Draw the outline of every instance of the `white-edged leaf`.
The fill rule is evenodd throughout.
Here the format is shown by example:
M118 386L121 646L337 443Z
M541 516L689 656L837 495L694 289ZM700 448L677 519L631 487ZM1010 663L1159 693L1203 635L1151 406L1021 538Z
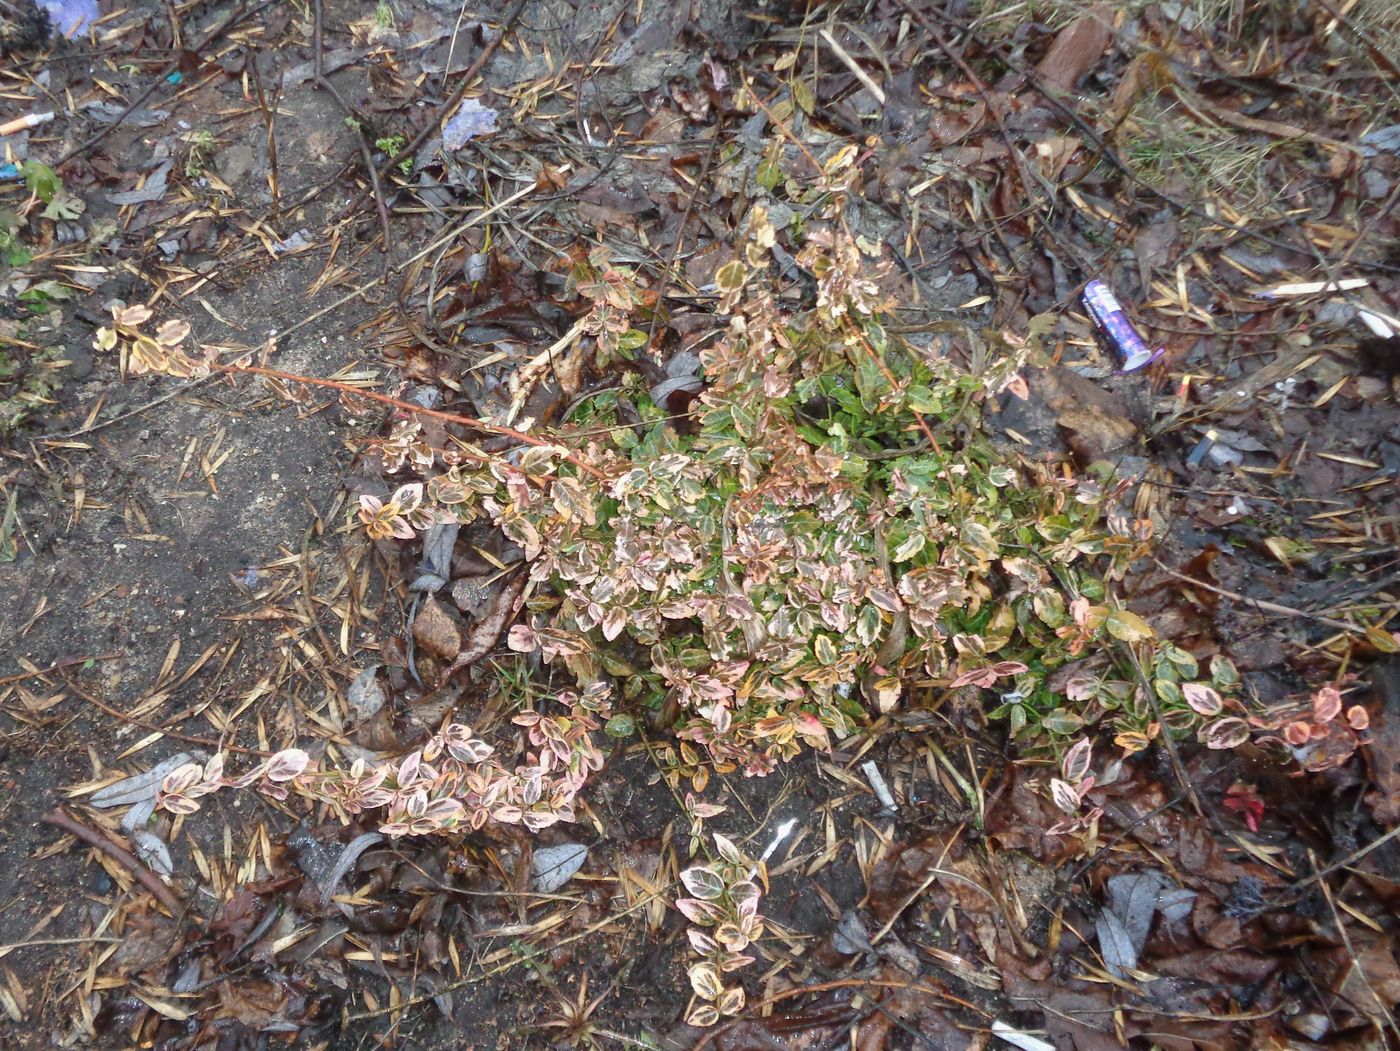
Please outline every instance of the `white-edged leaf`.
M289 748L276 753L269 759L265 773L268 780L279 783L292 780L306 769L310 762L310 755L300 748Z
M723 878L705 866L696 866L681 872L680 877L687 890L698 899L712 901L721 897L725 888Z
M736 864L741 863L742 859L740 853L734 843L728 837L715 832L714 837L717 850L721 857L726 861Z
M688 975L691 985L697 996L707 1000L716 1000L723 992L723 986L719 976L718 970L715 965L707 961L700 961L691 964L688 968Z
M715 1025L721 1017L717 1009L711 1003L700 1003L695 1006L686 1017L687 1024L697 1028L705 1028Z

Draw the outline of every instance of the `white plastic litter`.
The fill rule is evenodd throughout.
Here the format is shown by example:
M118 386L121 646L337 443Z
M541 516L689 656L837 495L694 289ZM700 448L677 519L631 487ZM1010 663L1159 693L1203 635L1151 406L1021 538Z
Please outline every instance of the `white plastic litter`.
M538 849L534 852L532 862L532 889L539 893L553 893L565 885L580 869L586 860L588 851L585 846L575 843L568 843Z

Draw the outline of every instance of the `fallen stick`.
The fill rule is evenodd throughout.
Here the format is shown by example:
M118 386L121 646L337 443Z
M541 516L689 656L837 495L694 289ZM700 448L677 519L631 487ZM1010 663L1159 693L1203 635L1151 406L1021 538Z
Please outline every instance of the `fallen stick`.
M76 837L109 857L128 870L138 882L175 916L181 915L186 909L185 905L164 882L133 854L104 834L80 822L62 809L58 808L42 815L41 821Z
M1174 578L1190 585L1212 592L1228 599L1255 607L1259 611L1271 613L1282 616L1308 619L1352 635L1365 635L1365 630L1353 624L1333 618L1261 599L1254 598L1210 584L1170 569L1159 561L1154 560L1161 571Z

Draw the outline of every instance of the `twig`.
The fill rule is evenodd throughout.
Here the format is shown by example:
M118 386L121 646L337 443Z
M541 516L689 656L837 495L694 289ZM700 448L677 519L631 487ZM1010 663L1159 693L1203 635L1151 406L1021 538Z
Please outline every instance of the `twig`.
M167 63L161 71L152 76L149 84L115 119L87 139L71 148L50 165L56 170L68 161L89 151L97 145L157 90L166 80L168 76L178 70L183 57L183 52ZM280 0L263 0L251 8L233 11L209 31L191 50L197 53L205 53L213 42L235 25L258 14Z
M282 209L276 135L275 131L276 111L281 83L279 78L278 93L274 96L273 105L269 107L262 81L256 53L249 51L247 66L252 69L254 86L258 102L263 115L267 133L267 143L269 166L269 182L273 200L273 222L281 237L281 221ZM320 54L318 47L317 56L319 61Z
M1257 599L1218 587L1172 570L1159 561L1153 560L1160 570L1170 576L1194 587L1198 587L1234 601L1249 604L1264 612L1274 613L1279 615L1309 619L1347 633L1365 636L1365 630L1354 625L1343 621L1265 600Z
M0 677L0 687L22 681L29 678L40 677L77 665L89 662L103 661L115 659L125 656L125 651L115 651L107 653L89 656L79 656L63 659L48 667L4 677Z
M824 40L834 54L873 96L878 104L884 107L888 102L884 91L854 59L826 28L822 28L819 32L819 36Z
M433 120L429 122L398 153L386 159L375 176L381 176L393 170L394 166L413 155L438 129L443 119L451 114L461 102L477 76L511 30L526 6L527 0L517 0L502 22L500 33L496 38L488 42L471 65L461 76L458 87L439 109ZM364 203L368 195L362 192L354 201L339 213L338 218L344 218L352 213Z
M1156 693L1132 643L1123 640L1119 645L1121 651L1126 653L1135 673L1140 687L1152 711L1154 720L1161 729L1160 739L1167 752L1175 775L1197 814L1207 819L1215 833L1222 834L1222 827L1213 809L1208 809L1190 776L1182 759L1170 726L1163 720Z
M1295 883L1294 887L1299 888L1319 882L1336 871L1352 866L1380 847L1400 836L1400 824L1375 840L1343 858L1315 871L1312 875Z
M388 279L392 257L392 246L389 216L382 189L380 172L376 169L368 139L361 123L339 92L323 74L324 59L322 44L322 0L314 0L314 29L313 33L314 79L316 86L328 92L345 114L347 122L355 135L369 178L383 237L383 265L382 278ZM355 210L351 208L345 214Z
M273 753L268 751L248 748L203 737L185 734L132 716L109 705L78 687L69 679L65 677L63 681L78 697L116 719L152 733L161 734L172 739L218 751L224 751L264 758L269 758Z
M41 821L72 835L96 849L121 865L173 915L178 916L186 911L186 906L175 893L133 854L104 834L80 822L60 807L41 816Z
M656 297L656 303L648 333L648 347L654 340L661 313L661 304L669 289L675 265L681 251L686 230L699 194L707 179L720 143L720 130L718 123L713 129L713 137L692 191L688 197L686 206L676 231L675 240L663 269Z
M1329 885L1324 881L1318 884L1332 914L1334 924L1341 939L1355 973L1371 997L1380 1015L1386 1022L1394 1035L1400 1038L1400 1027L1388 1004L1388 998L1383 998L1377 991L1362 965L1343 920ZM1316 858L1310 849L1309 859L1316 868ZM1364 1011L1360 1004L1356 1003L1356 997L1348 997L1357 1008Z
M327 388L399 408L417 414L507 437L537 447L554 447L555 443L521 431L488 423L480 419L426 408L414 403L352 386L338 381L286 372L281 370L247 365L215 365L211 366L215 371L233 374L261 375L291 383ZM580 469L600 481L609 481L608 476L572 453L563 451L563 457Z

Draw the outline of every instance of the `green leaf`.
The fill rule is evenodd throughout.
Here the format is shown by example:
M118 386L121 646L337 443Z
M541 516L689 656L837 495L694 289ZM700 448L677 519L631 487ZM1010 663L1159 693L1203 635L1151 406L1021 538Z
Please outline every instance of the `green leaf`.
M1153 638L1154 633L1151 627L1138 615L1126 610L1111 610L1104 621L1105 628L1113 637L1126 642L1135 642Z
M1177 683L1165 678L1156 678L1153 682L1154 691L1160 700L1167 704L1179 704L1182 700L1182 691Z
M739 260L732 260L719 268L715 275L716 287L723 293L734 292L742 287L747 277L747 270Z
M872 604L866 603L857 617L856 626L857 639L866 647L872 646L879 637L883 619L879 609Z
M1045 589L1036 593L1033 598L1033 607L1037 617L1050 628L1058 628L1066 622L1066 605L1062 594L1056 590Z
M1059 708L1045 715L1041 721L1043 727L1053 733L1067 736L1079 733L1084 728L1084 721L1082 717L1065 709Z
M1219 688L1227 688L1238 685L1240 681L1240 675L1234 663L1228 658L1217 653L1211 659L1210 666L1212 682Z
M1159 651L1172 665L1182 679L1190 680L1197 677L1199 670L1199 664L1195 657L1188 652L1170 643L1164 643Z
M913 531L890 553L890 557L893 562L906 562L916 556L925 546L927 542L926 536L921 531Z
M46 204L52 202L54 198L62 189L62 182L52 168L35 160L31 159L23 162L21 169L28 190Z
M635 731L635 721L632 716L625 714L617 714L610 718L604 726L604 730L607 735L619 739L632 736Z
M805 80L794 79L791 84L792 94L796 103L801 110L809 115L814 112L815 98L811 87Z
M770 192L784 181L784 175L775 158L765 157L759 164L756 171L756 179L761 187Z
M646 333L636 329L630 329L618 336L617 347L619 351L631 353L645 346L648 340Z
M716 873L704 865L693 867L682 872L679 877L690 894L699 899L712 901L720 898L725 890L724 880Z

